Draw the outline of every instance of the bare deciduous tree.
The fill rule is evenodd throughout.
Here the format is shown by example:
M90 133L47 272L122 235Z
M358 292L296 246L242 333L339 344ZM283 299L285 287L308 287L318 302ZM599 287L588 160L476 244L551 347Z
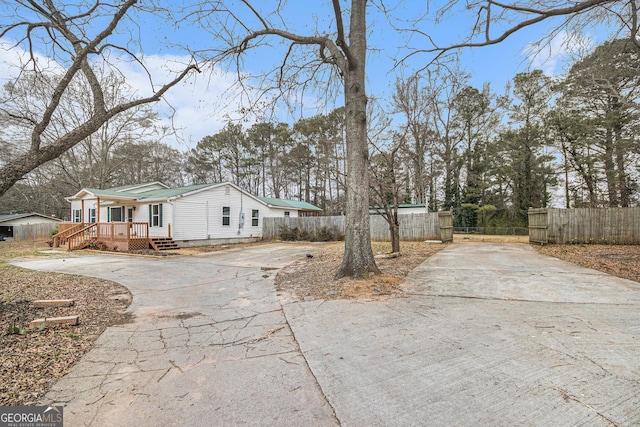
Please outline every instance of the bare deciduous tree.
M281 93L299 83L304 87L319 73L328 72L338 77L344 88L345 122L347 149L347 200L345 242L345 251L342 264L335 277L363 277L372 272L379 272L374 259L370 241L368 172L369 156L366 132L367 126L367 97L365 89L365 67L367 48L367 0L351 0L348 12L342 9L341 0L332 0L333 20L331 27L324 30L315 27L311 35L304 35L288 29L282 14L283 3L278 2L270 12L260 12L269 5L245 0L241 2L245 9L240 10L230 2L218 0L199 5L194 14L219 39L226 36L228 40L228 48L215 51L217 59L232 56L238 65L251 49L267 46L270 40L284 41L288 45L281 63L270 75L275 78L269 84L264 79L261 85L261 94L270 87L279 89ZM294 57L300 47L313 54L302 57ZM299 78L303 75L311 77L300 82ZM349 27L345 26L348 17ZM240 81L242 76L238 70Z
M135 39L125 40L125 34L118 34L116 30L125 26L128 15L135 9L142 10L135 0L112 3L97 1L72 4L50 0L39 1L26 0L2 5L3 16L0 20L0 37L6 40L10 37L15 38L12 49L26 51L26 57L20 73L29 73L36 80L46 79L53 69L59 76L49 88L49 97L37 108L27 108L9 97L0 108L0 117L20 129L28 142L28 147L5 161L0 167L0 196L28 173L43 164L58 157L99 129L109 120L122 112L159 101L166 92L186 77L193 70L198 68L193 64L184 64L167 83L155 86L149 73L152 95L135 97L111 105L105 93L110 89L101 83L98 70L116 66L112 61L118 62L117 57L124 56L146 70L143 56L130 51L130 45L135 43ZM81 79L90 89L92 103L90 115L82 122L59 132L65 127L56 122L56 116L65 99L73 101L73 85Z
M463 48L472 48L499 44L514 34L524 29L546 21L554 20L550 30L537 42L543 44L563 31L569 35L569 40L578 37L586 29L604 25L610 30L613 38L623 35L631 39L640 49L639 28L639 14L638 5L635 0L588 0L568 2L560 0L509 1L505 2L490 0L467 0L463 2L448 2L443 6L437 6L436 16L439 22L444 21L452 15L462 11L474 13L473 23L466 37L454 44L441 45L427 34L422 33L429 41L431 47L414 51L409 54L427 53L436 54L434 61L438 60L443 54ZM421 33L418 28L411 31Z

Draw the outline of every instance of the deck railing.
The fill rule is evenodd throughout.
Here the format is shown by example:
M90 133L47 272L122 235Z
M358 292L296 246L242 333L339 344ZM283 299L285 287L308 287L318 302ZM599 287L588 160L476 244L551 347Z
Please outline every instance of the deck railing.
M68 251L69 250L84 248L90 242L95 238L96 230L96 226L95 222L90 224L84 224L87 225L83 228L70 235L66 238Z
M66 230L64 238L69 250L78 249L84 247L91 242L100 242L114 246L114 243L120 242L122 248L122 242L127 242L127 247L133 242L143 242L145 243L149 241L148 223L144 222L111 222L109 223L78 223L78 225Z
M58 226L59 233L53 236L53 247L58 247L67 243L68 237L76 233L86 227L89 224L83 223L60 223Z
M98 223L96 239L101 240L123 241L135 239L148 239L149 235L148 230L148 223L144 222L112 222L110 223Z

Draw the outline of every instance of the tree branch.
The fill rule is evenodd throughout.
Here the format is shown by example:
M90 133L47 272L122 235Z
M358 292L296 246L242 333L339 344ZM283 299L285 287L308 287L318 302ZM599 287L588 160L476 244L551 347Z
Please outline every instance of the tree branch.
M554 17L567 16L584 13L592 9L614 3L619 0L587 0L578 2L570 6L545 9L523 6L516 4L508 4L492 0L487 0L485 4L481 5L478 10L478 19L470 37L468 41L441 47L436 44L432 38L427 36L433 47L428 49L420 49L410 53L400 60L398 64L419 53L436 53L436 57L430 61L430 64L438 61L445 53L463 48L472 48L495 45L500 43L515 33L523 29ZM526 15L535 15L528 18L524 18L515 24L506 29L496 36L492 38L491 33L492 26L497 22L497 18L492 18L491 6L500 8L504 12L513 12ZM482 40L473 42L473 35L477 32L483 11L486 14Z
M334 10L334 14L336 18L336 22L338 35L336 42L336 46L342 50L346 59L348 67L352 67L354 64L354 59L352 55L349 47L346 42L345 35L344 26L342 17L342 13L340 5L339 0L332 0Z

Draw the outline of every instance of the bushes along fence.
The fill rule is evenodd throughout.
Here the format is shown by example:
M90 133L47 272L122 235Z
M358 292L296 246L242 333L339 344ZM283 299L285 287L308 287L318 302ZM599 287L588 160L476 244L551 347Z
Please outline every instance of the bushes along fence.
M407 241L439 240L452 241L452 219L451 212L399 215L400 231L400 239ZM280 233L281 229L290 230L297 229L297 233L304 235L321 235L327 231L337 230L344 235L345 221L345 216L318 216L314 217L264 217L263 222L263 228L262 232L263 238L269 240L281 238ZM370 215L371 240L379 241L390 241L389 225L381 215Z

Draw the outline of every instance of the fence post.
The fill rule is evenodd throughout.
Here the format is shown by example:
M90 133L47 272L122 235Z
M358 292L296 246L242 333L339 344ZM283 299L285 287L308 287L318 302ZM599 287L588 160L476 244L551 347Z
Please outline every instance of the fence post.
M444 211L442 212L438 212L438 220L440 231L440 238L443 243L449 242L453 241L453 211Z

